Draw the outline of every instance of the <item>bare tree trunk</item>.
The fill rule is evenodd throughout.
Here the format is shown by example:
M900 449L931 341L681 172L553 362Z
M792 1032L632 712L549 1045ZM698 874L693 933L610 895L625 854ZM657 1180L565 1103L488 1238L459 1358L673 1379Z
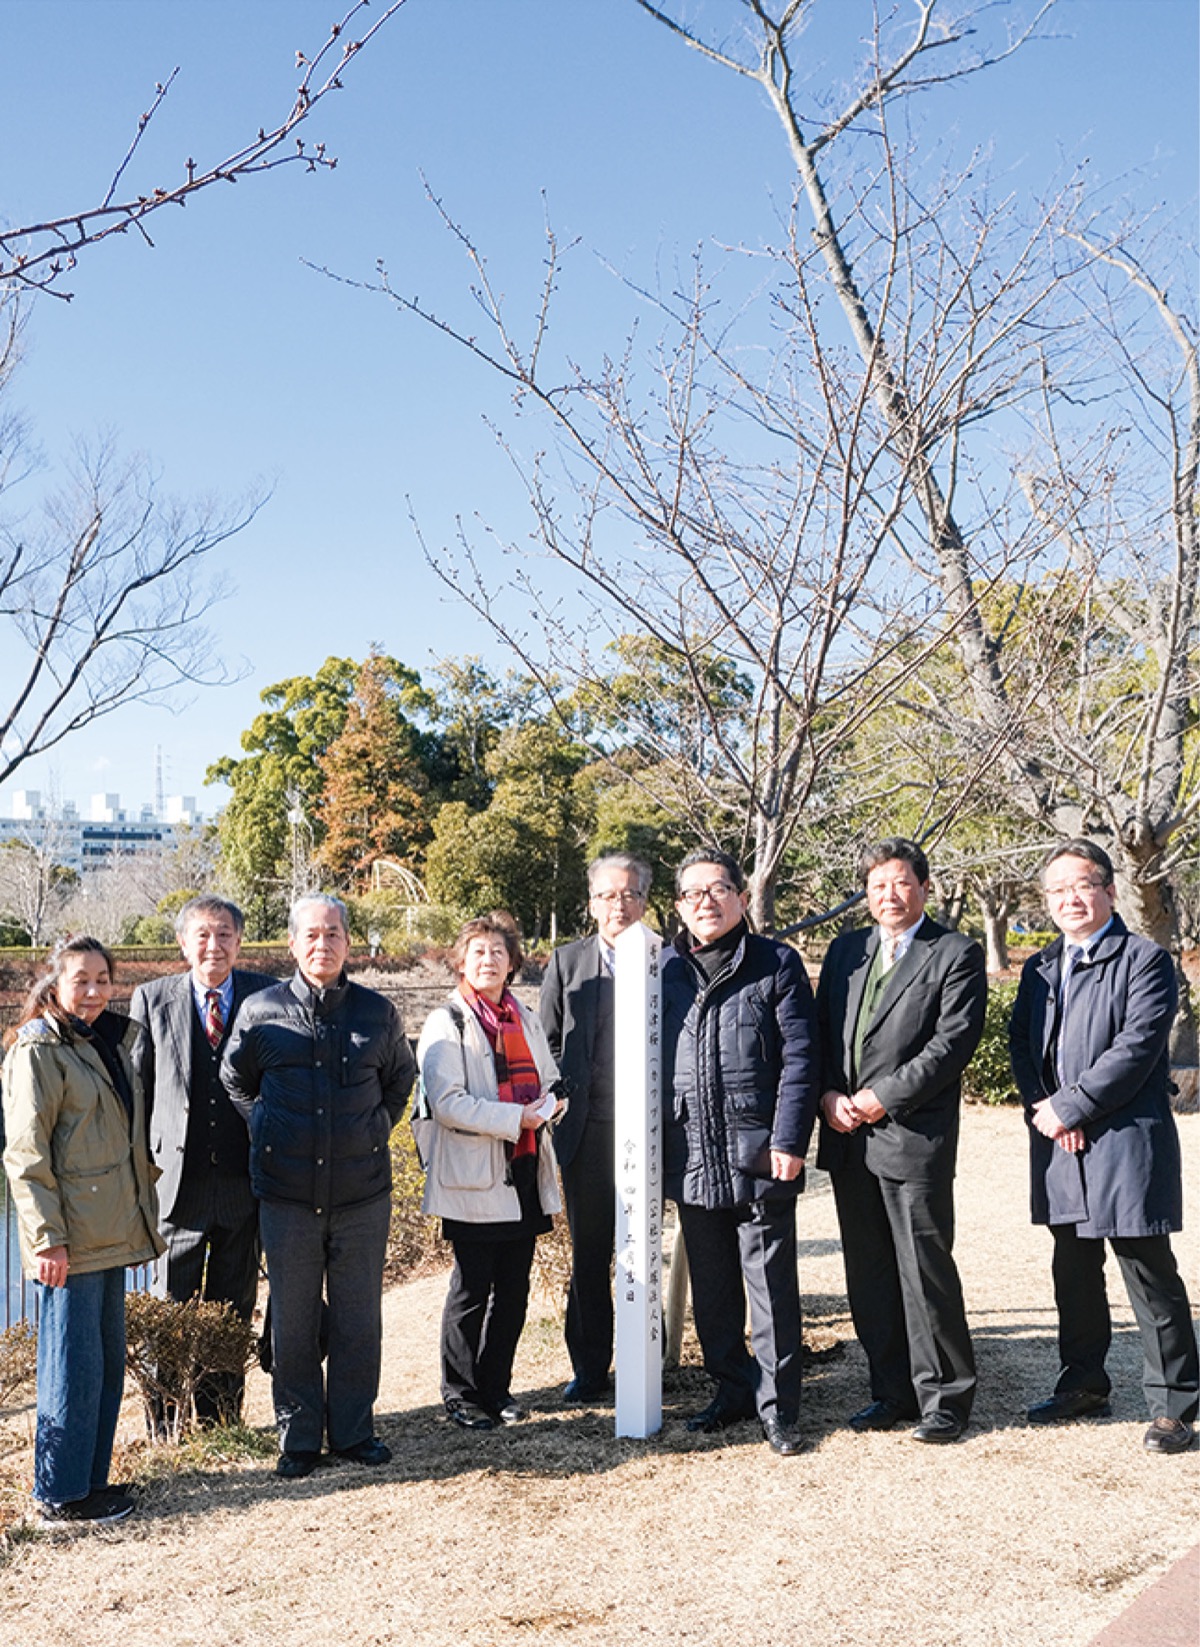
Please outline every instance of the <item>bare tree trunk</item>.
M1171 885L1166 880L1140 880L1117 868L1117 904L1132 929L1143 934L1167 949L1174 956L1179 990L1179 1005L1170 1040L1171 1064L1181 1071L1191 1071L1192 1098L1189 1108L1196 1108L1195 1071L1200 1059L1200 1037L1195 1006L1187 978L1182 967L1177 903Z

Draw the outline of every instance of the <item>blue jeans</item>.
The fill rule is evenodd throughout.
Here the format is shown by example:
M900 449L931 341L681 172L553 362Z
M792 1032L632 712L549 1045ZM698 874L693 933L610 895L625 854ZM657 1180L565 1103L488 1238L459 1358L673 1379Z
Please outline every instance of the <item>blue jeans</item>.
M94 1490L106 1486L124 1383L125 1367L125 1269L119 1267L69 1277L62 1287L37 1286L39 1307L34 1497L42 1503L57 1506L86 1498Z

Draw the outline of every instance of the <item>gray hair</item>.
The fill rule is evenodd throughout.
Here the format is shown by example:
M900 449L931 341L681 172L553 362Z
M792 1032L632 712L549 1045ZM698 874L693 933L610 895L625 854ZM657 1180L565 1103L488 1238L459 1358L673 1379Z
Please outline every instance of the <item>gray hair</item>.
M212 894L200 894L183 905L176 915L174 926L176 937L182 941L189 921L194 917L203 915L228 917L234 926L239 937L244 933L245 919L241 909L231 901Z
M290 937L296 937L299 926L298 913L304 906L317 905L336 911L348 941L350 937L349 913L346 904L340 899L330 894L320 893L312 893L300 896L290 907L288 919L288 932Z
M587 874L589 894L593 891L598 877L602 872L610 870L625 872L636 876L638 893L644 898L648 895L653 877L652 867L645 861L629 853L610 853L598 857L589 864Z

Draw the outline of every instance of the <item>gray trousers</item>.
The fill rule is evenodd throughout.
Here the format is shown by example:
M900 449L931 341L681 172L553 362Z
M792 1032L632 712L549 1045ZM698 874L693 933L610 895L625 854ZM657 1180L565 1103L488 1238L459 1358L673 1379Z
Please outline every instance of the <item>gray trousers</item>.
M318 1212L300 1205L263 1201L260 1208L260 1231L268 1269L271 1297L274 1404L282 1452L319 1452L325 1435L332 1451L344 1451L371 1437L381 1366L381 1301L384 1259L390 1216L390 1196L383 1196L364 1205ZM320 1344L322 1296L328 1301L328 1355L323 1373Z

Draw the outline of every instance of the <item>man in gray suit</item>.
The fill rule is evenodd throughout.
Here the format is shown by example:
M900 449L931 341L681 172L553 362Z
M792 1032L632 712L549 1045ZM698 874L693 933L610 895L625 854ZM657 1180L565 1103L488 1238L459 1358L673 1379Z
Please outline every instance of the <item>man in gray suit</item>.
M818 1165L830 1172L841 1231L850 1310L870 1368L872 1402L849 1420L857 1431L884 1430L916 1420L913 1439L933 1443L958 1440L967 1424L977 1381L957 1268L953 1259L955 1173L962 1077L982 1034L987 996L985 960L978 944L931 921L924 913L930 872L924 852L914 842L893 837L867 851L860 866L873 925L835 939L823 964L817 995L823 1087Z
M229 901L205 894L190 901L179 913L175 930L189 971L139 985L132 998L129 1015L148 1032L139 1043L139 1069L145 1089L152 1155L162 1174L158 1187L161 1233L166 1243L167 1295L178 1302L195 1296L229 1304L247 1321L255 1305L259 1257L257 1205L250 1188L247 1128L229 1101L220 1080L221 1057L236 1013L247 996L276 982L271 976L235 969L245 923L241 911ZM196 1417L202 1422L233 1421L240 1413L243 1379L236 1374L217 1374L201 1381L195 1396Z
M566 1316L566 1339L574 1374L562 1393L569 1402L588 1402L603 1396L608 1389L613 1347L614 1320L610 1274L615 1237L613 945L619 934L644 916L652 875L650 865L628 854L608 854L589 865L589 907L598 932L552 952L540 995L540 1014L552 1052L560 1068L570 1106L555 1132L555 1150L561 1170L565 1205L572 1241L572 1271Z

